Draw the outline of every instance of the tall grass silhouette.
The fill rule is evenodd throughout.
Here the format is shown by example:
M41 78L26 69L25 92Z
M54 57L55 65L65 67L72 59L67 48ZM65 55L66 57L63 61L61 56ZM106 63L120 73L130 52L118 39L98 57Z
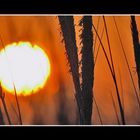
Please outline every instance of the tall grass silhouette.
M70 70L72 74L73 81L75 89L75 95L79 111L80 119L80 124L85 124L84 107L83 101L83 97L81 93L82 93L80 86L79 73L78 58L76 42L75 35L74 20L73 16L58 16L61 28L63 35L65 46L66 53L68 61L70 66Z
M137 26L135 18L135 16L131 16L131 24L132 36L134 49L134 53L136 66L136 69L138 77L138 82L139 88L140 90L140 46L138 32Z
M114 22L118 35L119 40L121 45L122 51L124 55L125 61L127 65L130 77L133 85L134 89L135 92L134 92L140 108L140 101L138 96L138 92L137 92L136 88L132 74L130 66L128 60L124 47L120 34L117 23L115 17L113 17Z
M105 55L105 59L107 62L108 66L111 73L112 78L116 89L117 97L118 102L121 116L121 120L122 124L125 124L125 121L124 114L121 102L118 88L117 83L116 77L114 71L112 70L112 66L114 65L110 64L110 63L109 59L104 46L100 37L93 23L93 28L96 34L101 45L101 47L103 51L104 57ZM103 17L104 21L104 23L106 30L105 28L106 32L107 37L108 35L106 25L105 19ZM111 53L110 55L112 55ZM107 38L108 40L108 37Z
M77 109L78 115L73 115L78 117L78 121L74 122L83 125L89 125L94 124L93 117L97 118L100 124L102 125L111 118L115 120L115 124L122 125L126 125L128 120L130 116L127 118L129 114L128 111L131 111L132 107L129 108L129 105L133 104L136 100L138 104L140 110L140 96L139 92L136 87L137 82L140 90L140 45L138 29L136 21L135 16L130 16L130 20L131 32L130 37L132 37L134 50L134 56L136 67L136 72L138 77L138 81L136 82L131 71L131 68L126 51L128 43L126 42L125 46L122 38L120 33L121 33L115 17L110 18L113 22L108 21L107 23L107 18L104 16L99 16L97 19L97 26L94 26L92 16L82 16L78 22L77 28L75 30L75 20L74 16L57 16L61 30L62 40L66 53L66 58L68 62L68 65L74 87L74 93ZM63 72L57 72L57 74L60 74L58 79L58 91L56 91L57 95L56 94L55 99L57 98L58 103L52 104L53 107L49 109L53 112L51 109L56 107L56 112L54 117L60 125L70 124L73 120L73 116L69 116L72 111L70 107L72 105L72 109L74 104L71 104L69 96L67 90L65 86L65 82L63 78ZM16 105L16 109L14 108L14 104L7 106L7 100L5 100L5 93L0 82L0 99L1 103L0 110L0 125L6 124L7 119L9 125L12 125L15 120L18 121L15 118L11 120L11 114L12 110L9 109L9 107L13 107L13 113L15 113L21 126L23 122L21 113L20 102L18 99L15 82L13 80L14 94L15 92L14 98ZM94 84L95 78L94 76L95 66L100 68L100 66L102 63L98 65L97 61L101 59L106 62L107 67L107 71L110 74L107 82L112 86L113 84L113 90L109 94L109 103L103 107L104 100L108 101L108 96L104 94L104 90L97 92L97 88L102 87L99 85ZM120 64L126 64L126 70L129 77L133 92L134 96L134 101L130 94L129 96L126 92L129 84L124 84L123 82L124 77L123 72L125 72L124 67L119 67L120 65L116 63L115 58L114 50L111 40L116 41L118 40L117 45L122 52L121 59L122 57L123 63ZM113 109L107 112L110 115L108 120L103 116L106 109L104 108L109 106ZM80 47L76 44L79 40L76 40L78 28L82 29L78 33L80 41ZM105 73L106 71L98 71L96 77L102 80L100 75L102 72ZM112 32L109 31L109 23L113 24L114 27ZM0 39L3 49L6 48L0 35ZM102 100L97 100L99 98L95 98L95 92L101 99ZM94 108L96 109L97 117L93 113ZM111 38L112 33L115 31L116 32L115 36ZM49 53L53 56L58 55L55 53ZM78 48L82 49L81 50L80 55L78 52ZM101 50L102 54L100 58L98 57ZM110 113L114 114L114 118L111 117ZM52 52L55 51L51 45ZM58 63L55 67L60 67ZM43 124L42 119L39 123ZM103 25L99 26L101 21ZM132 99L130 103L129 101L130 97ZM50 42L54 42L53 38ZM96 84L100 84L98 80ZM95 85L95 91L93 89L94 85ZM54 60L58 59L55 56ZM42 100L45 102L47 100ZM46 106L43 107L46 109ZM35 104L36 106L39 104ZM3 117L6 116L6 118Z
M123 109L121 100L120 96L117 82L116 77L114 64L113 59L111 48L109 37L106 23L105 17L103 15L103 18L105 29L107 40L108 45L109 49L110 56L112 68L113 75L115 87L116 87L117 98L119 106L121 116L122 124L125 125L125 118Z
M93 75L94 70L94 66L93 45L93 40L92 23L92 16L85 16L81 19L80 24L81 27L82 25L82 32L80 36L82 47L81 53L82 57L81 61L82 63L82 86L81 84L82 91L82 95L84 99L85 114L86 124L91 124L92 109L93 95L93 90L92 92L94 77L94 73Z
M80 119L80 124L91 124L92 108L93 97L92 93L93 83L93 73L94 69L93 56L93 42L92 23L92 17L90 16L84 16L80 22L80 26L82 26L81 43L82 41L82 49L81 53L82 57L82 85L80 85L79 67L78 62L79 64L77 49L75 35L74 21L73 16L59 16L59 20L63 34L63 38L64 38L66 52L68 61L69 61L70 67L75 88L76 93L75 95L77 103L79 109Z

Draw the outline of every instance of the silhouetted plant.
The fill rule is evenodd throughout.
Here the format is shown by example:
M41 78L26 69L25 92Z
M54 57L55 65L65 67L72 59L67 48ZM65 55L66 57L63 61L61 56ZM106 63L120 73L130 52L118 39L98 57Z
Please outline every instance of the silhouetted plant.
M82 32L80 36L82 47L81 53L82 55L81 64L82 62L82 86L81 84L82 91L82 95L84 99L84 110L86 122L86 124L91 124L92 109L93 95L93 90L92 92L93 87L94 73L93 75L94 69L94 65L93 48L93 40L92 23L92 16L85 16L81 19L80 24L81 27L82 25Z
M138 74L138 78L139 90L140 88L140 46L138 32L137 26L135 18L135 16L131 16L131 24L132 36L134 48L134 53L136 66L137 76Z
M92 17L90 16L84 16L80 22L80 24L82 27L81 41L82 45L82 52L81 50L82 58L81 62L82 64L82 85L80 86L79 66L78 56L76 43L75 34L74 24L74 20L72 16L59 16L59 20L63 34L65 45L66 52L67 56L70 66L70 70L72 74L74 84L76 93L75 95L77 103L79 109L80 117L80 124L87 124L85 125L91 124L92 109L93 91L92 93L93 83L93 77L94 65L93 60L94 62L93 55L93 42L92 23Z
M119 117L117 112L117 108L115 104L114 97L113 99L112 91L110 95L111 95L111 98L114 110L117 121L118 124L120 125Z
M0 107L0 125L5 125L2 112Z
M101 115L97 102L95 96L93 96L94 101L97 111L101 125L103 125L103 121Z
M0 98L2 102L4 109L5 112L10 126L12 124L11 121L7 108L7 106L5 102L5 95L2 90L1 83L0 84Z
M15 99L16 101L18 112L18 116L20 124L21 126L22 124L22 120L20 107L18 99L15 85L14 86Z
M19 116L18 116L20 124L22 125L22 121L20 108L18 99L16 89L14 82L13 80L14 94L15 92L15 98L17 106ZM4 50L5 51L6 51L5 48L4 42L0 34L0 39L2 46ZM7 117L8 117L8 114L7 113L9 112L5 113L7 114ZM8 118L8 120L11 121L9 119L11 118ZM5 102L4 101L4 103L5 103ZM6 110L5 109L5 111L6 111ZM10 122L9 123L10 125Z
M75 35L74 21L73 16L58 16L59 20L59 21L63 35L65 46L67 58L68 61L70 66L70 71L72 74L73 81L75 89L75 96L77 103L79 111L80 117L80 124L85 124L84 107L83 101L83 97L81 93L80 82L79 77L79 73L78 58L76 42Z
M120 111L122 124L125 124L125 120L123 110L121 103L120 97L119 96L119 92L118 88L115 74L113 69L112 68L113 64L110 64L110 62L107 54L105 48L99 35L93 23L93 28L98 38L101 45L101 47L103 51L104 57L105 55L105 59L107 62L108 66L111 73L112 78L115 86L117 95L117 99L119 104ZM105 25L106 35L107 33L107 29ZM105 24L105 21L104 22Z
M96 66L96 62L98 57L101 44L99 43L98 47L97 48L97 52L95 56L94 57L94 68ZM104 33L104 27L101 34L101 38L100 36L101 40L102 40ZM95 52L94 51L94 53L95 53Z
M120 34L116 21L114 16L113 18L115 25L118 35L119 40L121 45L122 51L124 55L125 60L127 65L130 76L134 89L135 93L135 95L137 99L139 106L140 108L140 101L138 96L138 92L137 92L136 88L133 77L131 71L129 63L126 55L124 47Z
M115 69L113 59L111 48L109 37L106 23L104 15L103 18L105 29L107 40L108 45L109 49L110 56L111 62L111 66L114 82L116 89L118 103L120 111L121 116L122 124L125 125L125 118L123 109L120 96L117 82L116 77Z

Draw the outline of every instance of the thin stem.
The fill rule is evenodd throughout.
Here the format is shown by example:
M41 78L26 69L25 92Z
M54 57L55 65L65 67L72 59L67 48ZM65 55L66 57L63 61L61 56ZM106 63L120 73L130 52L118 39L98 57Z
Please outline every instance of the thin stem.
M1 97L2 103L7 117L9 124L10 125L12 125L9 114L7 108L4 98L5 97Z
M99 35L93 23L93 27L95 32L96 33L102 48L104 54L108 65L112 76L113 76L113 72L109 61L108 57L103 44Z
M101 44L99 43L96 56L95 55L94 66L94 68L97 60L97 58L99 53L100 47ZM101 36L101 41L103 36L104 30L104 28L103 28Z
M115 17L113 17L115 25L118 35L121 45L122 50L125 58L128 69L129 73L130 73L130 77L134 88L135 94L136 97L138 102L140 108L140 101L138 96L138 92L137 92L133 78L130 68L128 60L125 52L123 44L121 38L118 27L116 22Z
M117 97L119 105L121 116L122 121L123 125L125 125L125 121L124 112L122 106L122 105L120 97L117 83L116 78L114 66L112 54L111 49L109 38L108 34L107 27L104 15L103 18L106 34L107 40L110 54L111 61L113 72L114 77L114 81L116 88L117 93Z
M22 122L20 109L17 95L15 85L14 85L14 89L16 101L19 114L19 119L21 126L22 124ZM3 40L2 39L1 34L0 36L0 40L4 49L5 53L6 52ZM12 76L12 71L11 74ZM14 82L12 83L14 84ZM7 57L7 59L8 59L8 58Z
M114 75L113 71L112 71L112 67L111 68L110 61L109 60L103 44L98 33L93 23L93 28L94 28L94 30L96 33L99 40L104 54L104 53L106 60L110 70L112 78L114 82L115 88L116 88L117 96L119 92L118 92L118 88L117 85L116 85L117 83L116 83L116 77ZM122 121L124 125L125 124L124 121ZM122 119L123 120L123 119Z
M138 78L139 90L140 88L140 58L139 60L140 49L139 34L136 21L135 16L131 16L131 30L133 42L134 52L135 61L137 74Z
M120 123L118 115L117 110L114 99L111 91L111 95L110 93L111 97L113 106L115 113L118 124L120 125Z
M77 103L77 105L79 110L80 120L80 124L85 124L85 120L84 107L84 102L80 85L79 73L78 58L77 47L75 37L75 35L74 20L73 16L68 17L66 16L58 16L59 21L63 35L64 40L65 44L65 48L67 56L68 61L70 65L70 69L72 74L72 77L74 85L75 90L76 94L75 92L75 96Z
M93 50L94 48L93 52L95 52L95 49L97 40L97 36L96 34L94 43L94 47ZM97 32L99 28L100 19L100 15L97 22Z
M119 76L121 89L121 93L122 103L123 111L124 109L124 98L123 91L122 80L120 70L118 67L119 72Z
M14 86L15 98L16 99L17 107L19 115L19 120L21 125L22 125L22 121L20 108L17 95L16 89L14 84Z
M16 110L13 105L14 104L11 104L11 108L14 112L16 116L17 120L19 120L19 116Z
M97 102L94 96L93 97L94 101L97 111L101 125L103 125L103 123L99 109Z
M107 40L109 50L110 56L112 67L112 69L115 76L115 70L113 60L111 49L109 38L108 34L107 27L104 15L103 18L103 20L105 28L105 29Z

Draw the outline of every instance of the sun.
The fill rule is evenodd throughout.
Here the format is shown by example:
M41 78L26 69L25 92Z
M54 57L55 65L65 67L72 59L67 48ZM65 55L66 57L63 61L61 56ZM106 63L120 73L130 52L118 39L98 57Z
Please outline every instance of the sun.
M15 42L13 43L8 45L4 47L5 48L0 51L0 82L3 88L10 93L14 94L14 85L16 89L18 95L29 95L37 91L44 86L49 76L51 71L49 58L43 49L37 45L33 45L29 42Z

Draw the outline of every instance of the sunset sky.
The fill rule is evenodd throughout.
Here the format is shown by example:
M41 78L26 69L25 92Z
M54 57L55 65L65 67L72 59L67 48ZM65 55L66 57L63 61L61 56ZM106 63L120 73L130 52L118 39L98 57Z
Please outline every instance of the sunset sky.
M71 75L69 72L69 67L68 62L66 58L64 44L61 39L63 39L57 15L49 16L34 16L0 16L0 35L3 41L5 46L12 43L21 41L36 44L42 48L47 55L49 59L51 68L50 75L47 80L43 88L39 89L37 92L32 94L28 96L18 96L19 101L21 109L23 124L47 124L51 125L64 124L76 124L78 111L77 110L77 106L74 95L75 91ZM125 116L127 124L140 124L140 112L136 98L134 92L134 90L127 66L124 57L118 35L113 18L113 16L105 16L107 25L108 31L116 74L120 92L124 99L124 108ZM112 79L111 74L104 55L100 45L100 48L95 67L94 74L94 84L93 93L97 103L104 124L117 124L117 122L111 98L111 94L113 95L119 115L119 109L117 104L115 87ZM133 41L132 39L131 28L130 15L126 16L114 16L116 20L121 38L125 51L131 70L135 83L138 92L139 92L137 75L135 62L134 59ZM15 111L16 107L15 99L14 95L11 94L6 91L6 101L10 115L14 124L18 124L17 116ZM82 15L80 16L74 15L75 26L76 36L76 42L78 47L79 57L80 59L80 52L81 48L79 34L80 36L80 27L78 25ZM102 16L98 16L92 15L93 23L98 30L99 35L101 36L104 26ZM93 124L100 124L99 118L96 106L97 105L93 104L93 111L92 120ZM93 29L94 42L93 42L95 51L94 52L94 58L97 53L97 49L99 45L99 41ZM103 34L102 41L109 57L109 53L106 35L104 30ZM136 20L139 32L140 30L140 17L136 16ZM0 101L0 106L3 113L5 123L9 124L8 123L1 103ZM0 44L0 49L3 49L1 42Z

